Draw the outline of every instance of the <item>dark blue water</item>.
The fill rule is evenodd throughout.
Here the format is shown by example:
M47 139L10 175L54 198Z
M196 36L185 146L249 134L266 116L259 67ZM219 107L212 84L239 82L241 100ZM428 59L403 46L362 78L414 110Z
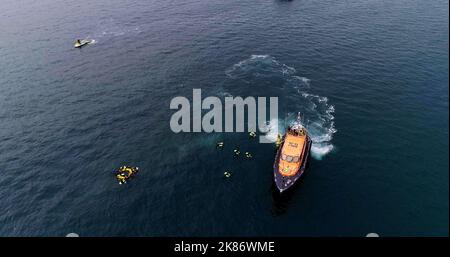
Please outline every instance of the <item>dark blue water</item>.
M386 236L448 236L449 217L448 84L449 38L448 0L352 1L200 0L174 1L54 1L3 0L0 9L0 236L63 236L72 231L84 236L276 236L363 236L371 231ZM273 193L272 182L273 145L249 140L245 133L175 134L169 129L171 99L177 95L191 97L192 88L201 88L204 95L227 96L279 96L280 118L274 123L287 124L300 112L305 114L314 141L313 156L307 173L292 193L280 198ZM120 186L111 172L120 165L137 165L143 171L130 183ZM233 159L231 152L234 146L253 153L253 160ZM90 38L97 42L80 50L72 49L75 38ZM215 142L225 140L225 148L221 151L215 150ZM223 179L224 170L233 170L231 179Z

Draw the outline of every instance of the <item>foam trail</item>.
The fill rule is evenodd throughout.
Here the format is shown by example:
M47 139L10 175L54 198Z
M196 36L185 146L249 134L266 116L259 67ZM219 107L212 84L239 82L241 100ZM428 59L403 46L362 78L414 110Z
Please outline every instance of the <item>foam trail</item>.
M98 38L105 38L118 37L129 36L132 34L138 34L142 32L140 27L139 26L135 26L125 25L116 20L112 18L111 18L107 20L103 20L95 27L97 27L94 32L95 37Z
M273 143L276 142L278 134L283 133L282 129L279 124L280 123L278 119L272 119L266 124L265 131L268 131L264 136L268 141Z
M334 114L334 106L328 103L328 98L316 95L306 93L302 93L302 95L306 104L305 113L307 113L308 120L304 124L308 131L311 138L313 142L311 150L311 154L315 159L320 160L326 155L333 150L334 147L331 142L334 134L337 130L335 129L333 112Z
M333 150L334 146L330 144L324 145L313 143L312 147L311 148L311 156L317 160L322 160L323 157Z
M232 85L239 84L246 85L246 88L257 87L254 89L259 90L262 86L265 93L282 98L282 106L279 107L289 114L300 112L302 116L301 124L306 127L313 142L311 150L311 154L315 159L320 160L335 148L332 142L333 136L336 131L334 121L334 115L335 109L327 97L317 95L311 92L311 80L298 74L294 68L280 62L275 58L269 55L252 55L248 58L240 61L225 71L226 74ZM285 129L280 126L280 124L286 125L295 122L299 122L295 117L289 116L279 120L270 120L267 125L266 130L265 139L271 142L276 142L278 132L283 134Z
M228 77L233 78L237 78L243 75L247 75L252 74L257 75L261 73L269 75L281 74L287 76L292 76L296 72L295 68L289 66L281 63L273 57L269 55L251 55L251 57L234 64L231 68L226 70L225 73Z

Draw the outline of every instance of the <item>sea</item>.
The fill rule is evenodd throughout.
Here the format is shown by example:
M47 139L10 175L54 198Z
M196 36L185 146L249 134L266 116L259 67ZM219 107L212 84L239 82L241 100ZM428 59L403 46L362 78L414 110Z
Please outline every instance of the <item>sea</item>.
M449 236L449 2L445 0L346 0L342 1L282 0L147 0L110 1L1 0L0 6L0 236L65 236L70 233L86 236L312 236L363 237L370 233L386 236ZM204 132L174 133L169 124L176 110L169 108L173 98L180 96L192 99L193 89L202 89L202 97L278 97L278 117L267 121L269 132L252 139L247 133ZM279 195L273 185L273 166L276 148L272 143L260 144L258 137L276 138L275 127L282 133L300 114L313 142L308 168L292 190ZM140 172L124 185L118 185L114 171L124 165L140 167ZM75 39L89 39L92 43L80 49L73 48ZM238 148L242 153L250 152L254 158L234 157L233 150ZM216 142L224 142L224 148L216 149ZM224 171L232 172L231 178L224 177Z

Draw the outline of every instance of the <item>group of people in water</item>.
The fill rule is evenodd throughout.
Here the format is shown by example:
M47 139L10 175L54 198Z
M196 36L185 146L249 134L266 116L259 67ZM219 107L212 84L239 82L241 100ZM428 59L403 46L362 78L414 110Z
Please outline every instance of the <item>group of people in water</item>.
M225 171L224 174L225 177L227 178L231 177L232 173L231 171Z
M138 167L125 166L121 166L120 168L115 171L116 175L116 178L119 182L119 184L124 184L139 171ZM279 134L277 138L276 145L278 148L282 143L282 136ZM240 156L241 152L240 152L239 148L235 148L233 151L235 157L236 157ZM228 178L232 176L232 172L230 171L225 171L224 173L224 177ZM216 148L221 149L224 147L224 142L219 142L216 144ZM245 152L244 155L247 159L249 159L253 157L251 153L249 152ZM256 132L250 132L249 135L250 138L255 138L256 136Z
M116 178L119 182L119 184L123 184L125 183L139 171L138 167L125 166L121 166L117 171L116 169ZM277 148L282 144L282 136L279 134L277 138L276 144ZM240 152L239 148L235 148L233 151L235 157L236 157L240 156L241 152ZM216 144L216 148L220 149L224 147L224 142L219 142ZM232 176L232 172L230 171L225 171L224 174L225 177L228 178ZM251 153L250 152L246 152L245 151L244 156L249 159L253 157ZM249 134L250 138L255 138L256 136L256 132L250 132Z
M241 152L239 148L237 146L233 151L234 157L239 157L241 154ZM216 148L218 149L222 149L224 146L224 142L221 141L216 143ZM223 175L227 178L231 177L232 173L231 171L225 171ZM244 154L245 158L249 159L253 157L251 153L249 152L245 152ZM257 135L256 132L251 131L253 132L249 132L249 137L252 138L256 138Z
M119 182L119 184L123 184L127 182L128 178L129 179L136 174L139 170L139 168L138 167L122 166L116 172L116 178Z
M240 148L237 148L233 150L234 154L235 158L236 157L240 156L240 152L241 153L239 149ZM249 152L245 152L244 154L246 158L252 158L252 154Z

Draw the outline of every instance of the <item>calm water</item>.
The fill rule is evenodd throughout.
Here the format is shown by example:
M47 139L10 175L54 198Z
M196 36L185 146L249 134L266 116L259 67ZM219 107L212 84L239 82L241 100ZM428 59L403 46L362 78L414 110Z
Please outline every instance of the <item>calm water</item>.
M72 231L84 236L223 236L247 235L332 236L363 236L371 231L387 236L448 236L449 216L449 143L449 91L448 84L449 38L448 1L397 0L331 1L294 0L290 2L273 0L99 1L53 1L3 0L0 6L0 236L63 236ZM169 127L171 98L179 95L191 97L193 88L203 88L203 95L228 96L279 96L280 118L271 122L284 126L294 119L297 112L302 112L315 142L310 166L306 175L292 193L281 198L273 194L272 181L273 145L250 140L246 134L173 134ZM111 172L120 165L141 166L142 172L130 183L119 187ZM234 146L253 153L253 160L234 159L231 153ZM90 38L97 42L80 50L73 48L74 38ZM225 149L217 151L214 143L220 140L225 141ZM229 180L223 178L223 172L228 169L235 173Z

